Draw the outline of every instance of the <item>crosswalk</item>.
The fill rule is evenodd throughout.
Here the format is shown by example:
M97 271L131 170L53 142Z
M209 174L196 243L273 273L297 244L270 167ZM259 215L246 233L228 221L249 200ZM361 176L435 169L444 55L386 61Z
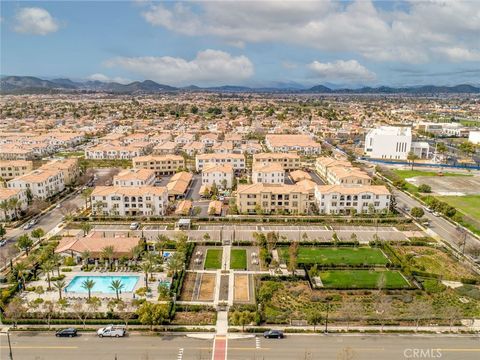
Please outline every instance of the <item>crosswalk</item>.
M255 343L256 349L261 349L261 341L259 337L257 336L255 340Z
M179 351L177 356L177 360L182 360L183 358L184 348L179 348Z

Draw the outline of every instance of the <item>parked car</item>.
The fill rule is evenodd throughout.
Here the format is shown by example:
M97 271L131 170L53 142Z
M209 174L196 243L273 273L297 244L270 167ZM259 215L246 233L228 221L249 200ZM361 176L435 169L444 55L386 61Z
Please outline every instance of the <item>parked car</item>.
M1 240L0 243L0 247L3 247L5 244L6 246L7 240L3 239L5 240Z
M278 330L267 330L269 331L265 331L263 335L265 339L266 338L275 338L279 339L284 338L284 335L282 331Z
M37 224L38 220L36 219L32 219L31 221L24 225L23 229L25 230L29 230L31 228L36 224Z
M126 332L126 330L124 326L116 325L109 325L108 327L102 328L97 331L97 335L100 337L121 337L125 336Z
M137 222L133 222L132 224L131 222L129 229L132 230L137 230L139 228L140 224Z
M440 214L438 212L434 211L433 210L432 214L437 217L440 217Z
M66 329L61 329L57 331L56 331L55 335L58 337L73 337L77 336L77 329L73 328L64 328Z

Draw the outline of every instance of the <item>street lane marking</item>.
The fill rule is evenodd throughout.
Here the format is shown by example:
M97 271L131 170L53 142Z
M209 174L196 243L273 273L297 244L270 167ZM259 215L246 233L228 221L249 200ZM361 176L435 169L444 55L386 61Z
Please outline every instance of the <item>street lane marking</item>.
M261 342L259 337L257 335L256 338L256 349L260 349L261 347Z
M12 349L77 349L80 347L76 346L14 346L16 345L12 346ZM7 346L0 346L1 349L6 349L9 347Z
M183 358L184 348L180 348L177 356L177 360L182 360Z
M440 348L437 350L444 352L480 352L480 348L457 348L459 349L450 348L444 349Z

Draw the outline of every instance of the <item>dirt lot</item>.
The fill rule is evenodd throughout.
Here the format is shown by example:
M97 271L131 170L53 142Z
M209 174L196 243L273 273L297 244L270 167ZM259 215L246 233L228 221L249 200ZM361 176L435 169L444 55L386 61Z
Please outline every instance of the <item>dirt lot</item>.
M249 282L248 275L240 275L236 274L234 280L234 301L237 302L248 302L249 300Z
M204 273L202 276L200 288L200 292L198 298L199 301L213 301L214 299L214 295L216 278L216 274L212 274Z
M198 274L191 272L187 272L184 279L181 293L180 300L185 301L191 301L192 299L195 283L196 275Z
M480 194L480 176L447 176L443 177L435 176L419 176L406 180L412 184L418 186L421 184L426 184L431 186L432 192L441 195L465 195Z

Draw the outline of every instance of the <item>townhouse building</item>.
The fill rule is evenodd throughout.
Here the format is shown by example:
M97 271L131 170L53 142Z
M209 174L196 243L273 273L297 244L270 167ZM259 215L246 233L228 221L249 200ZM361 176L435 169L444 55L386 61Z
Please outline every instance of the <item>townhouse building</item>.
M252 170L252 183L259 183L280 184L284 184L285 180L285 171L281 163L275 162L273 163L265 163L267 164L259 163L254 163Z
M179 150L180 146L179 144L172 141L167 141L157 145L153 148L152 152L154 155L158 155L175 154Z
M204 166L209 163L218 164L222 165L223 164L231 164L234 170L237 171L245 170L245 159L244 155L240 154L217 154L205 154L197 155L195 160L196 164L196 170L199 171L203 170Z
M276 184L260 183L244 185L244 184L238 185L236 201L238 209L240 213L253 214L260 212L268 214L278 212L283 212L291 214L307 214L311 211L312 205L315 201L314 192L314 188L312 188L297 184L293 185Z
M139 169L147 169L154 170L157 176L176 173L180 169L185 167L185 161L183 157L179 155L148 155L144 156L136 157L132 159L133 167Z
M92 214L104 216L160 216L165 215L168 205L168 193L166 187L146 186L130 186L126 187L120 186L96 186L91 194Z
M107 143L102 143L85 149L85 159L91 159L104 160L109 159L113 160L116 159L125 160L129 160L135 157L141 156L149 152L149 148L145 146L144 147L145 143L135 143L127 145ZM152 144L148 143L148 147Z
M253 155L253 166L261 164L267 165L265 164L277 163L281 164L281 165L285 171L290 171L295 170L301 167L300 158L299 154L289 153L259 153Z
M122 171L118 174L113 177L113 186L149 186L154 185L156 179L156 175L154 170L142 168L142 169L135 168L133 169L129 169Z
M65 185L73 185L80 175L80 168L78 164L78 159L74 158L69 158L67 159L56 159L49 162L41 166L40 169L51 170L60 170L63 174Z
M26 174L11 180L7 182L7 187L13 189L21 189L31 193L32 198L46 199L64 190L65 188L64 173L60 170L47 169L47 170L39 168Z
M319 154L321 151L321 145L314 140L308 135L298 134L294 135L286 134L267 134L265 138L265 144L270 151L275 152L290 152L292 151L299 152L310 155L313 154Z
M234 170L232 164L221 164L209 163L203 167L202 172L202 185L210 187L215 183L218 188L227 189L231 189L233 184L234 174Z
M321 214L346 214L361 213L388 212L390 207L391 199L391 195L389 191L385 186L381 185L349 186L351 185L317 185L315 189L315 196L317 203L318 209Z
M6 181L25 174L33 170L33 165L32 161L22 160L0 160L0 178Z

